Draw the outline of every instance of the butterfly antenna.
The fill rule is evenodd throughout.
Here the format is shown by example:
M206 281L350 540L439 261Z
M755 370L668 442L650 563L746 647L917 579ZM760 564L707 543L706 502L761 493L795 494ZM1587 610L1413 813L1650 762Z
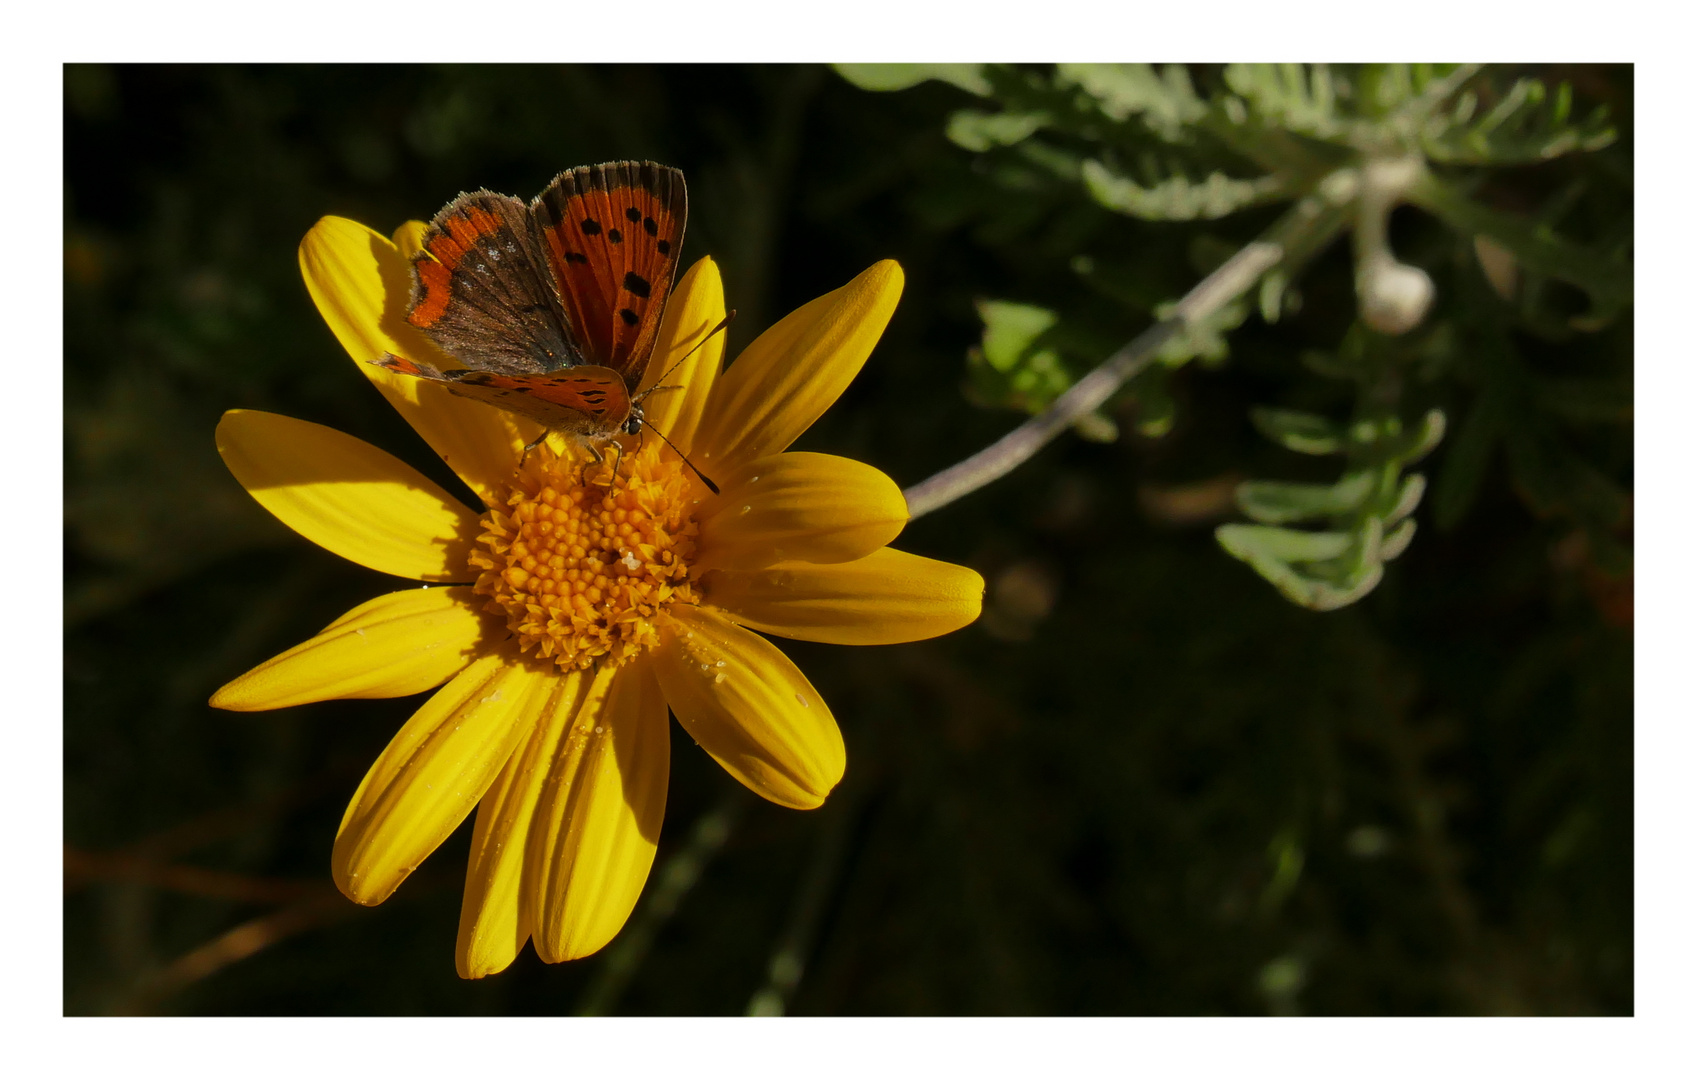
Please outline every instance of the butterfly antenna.
M736 310L732 309L725 317L682 357L669 368L655 381L655 385L651 386L635 399L632 404L638 403L661 386L669 375L679 366L716 335L727 328L737 314Z
M703 473L661 432L651 424L644 423L646 428L655 432L679 457L709 489L715 495L720 494L720 488L708 477Z

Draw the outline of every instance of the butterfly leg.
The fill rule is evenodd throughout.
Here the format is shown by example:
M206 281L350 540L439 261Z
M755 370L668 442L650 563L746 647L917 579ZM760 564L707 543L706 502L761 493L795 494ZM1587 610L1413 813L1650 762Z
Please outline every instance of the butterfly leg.
M538 436L523 447L519 464L522 467L530 452L545 441L552 432L545 428Z
M579 443L592 455L593 460L585 464L580 472L580 485L589 486L591 482L589 478L590 470L598 468L606 464L605 456L596 445L584 437ZM615 479L620 459L616 458L613 469ZM613 480L609 480L607 486L611 487ZM619 446L615 441L614 445Z

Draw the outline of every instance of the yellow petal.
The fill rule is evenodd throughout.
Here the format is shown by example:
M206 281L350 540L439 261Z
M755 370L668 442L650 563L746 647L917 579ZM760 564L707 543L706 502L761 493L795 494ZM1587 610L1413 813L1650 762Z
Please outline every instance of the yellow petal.
M716 571L701 579L706 601L741 625L786 637L837 644L872 645L915 641L951 632L974 621L980 613L984 588L983 578L968 568L886 548L856 561L826 565L790 562L752 571Z
M465 581L475 576L465 560L481 530L478 516L412 467L368 443L328 427L270 413L248 410L226 411L216 431L217 447L231 473L260 504L298 533L339 556L381 572L424 581Z
M782 452L832 404L858 372L884 330L899 298L904 278L899 265L886 259L863 272L846 286L804 305L759 336L720 376L691 448L696 465L709 472Z
M410 220L398 227L392 235L392 241L402 258L409 261L424 248L424 239L428 226L424 221Z
M532 934L534 915L524 882L527 841L539 800L562 741L592 684L589 677L574 671L556 680L527 740L520 746L479 804L467 872L456 951L456 967L461 978L480 978L506 969Z
M384 901L410 872L454 830L485 793L533 723L540 705L559 676L550 669L515 662L500 654L479 657L410 718L365 775L344 816L332 852L332 876L343 893L358 903L370 905Z
M484 620L476 613L482 602L469 587L408 589L379 596L349 611L314 637L265 662L222 687L209 702L214 707L236 711L257 711L341 698L383 698L409 695L436 687L467 666L486 631Z
M732 775L761 796L782 805L802 809L818 807L843 775L847 757L840 731L825 702L798 669L773 644L708 609L674 605L663 627L661 645L651 653L667 703L687 732Z
M861 558L894 540L908 520L907 505L897 484L877 469L844 457L798 451L761 458L728 472L720 480L724 494L704 507L693 567L754 569L785 560L837 563Z
M664 814L669 758L666 704L646 663L639 661L623 668L596 674L596 686L579 709L542 791L527 849L526 881L535 914L532 932L537 954L547 963L575 959L598 951L622 928L638 898L651 867Z
M685 273L671 293L651 364L638 391L639 396L655 385L680 386L679 390L658 390L642 400L646 421L687 455L723 361L725 334L723 330L703 342L703 337L715 329L726 314L720 272L711 258L702 258Z
M541 430L537 425L476 402L456 397L434 383L387 372L368 363L388 353L445 367L459 367L404 319L412 285L410 263L395 244L364 226L346 219L328 216L317 223L300 244L299 260L307 288L318 310L361 371L441 457L488 504L498 486L511 477L521 447Z

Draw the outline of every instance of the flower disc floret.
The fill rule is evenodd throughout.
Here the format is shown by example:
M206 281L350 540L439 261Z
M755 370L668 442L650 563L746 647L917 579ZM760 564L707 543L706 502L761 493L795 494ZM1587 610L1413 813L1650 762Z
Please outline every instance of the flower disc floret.
M701 597L689 577L697 530L694 513L700 497L694 481L677 460L663 460L652 450L627 457L617 475L592 468L585 484L584 463L574 457L556 457L543 448L516 474L502 502L482 516L483 533L468 560L480 572L475 590L490 598L485 609L503 615L524 652L549 660L565 671L625 663L661 640L655 619L672 604L699 604Z

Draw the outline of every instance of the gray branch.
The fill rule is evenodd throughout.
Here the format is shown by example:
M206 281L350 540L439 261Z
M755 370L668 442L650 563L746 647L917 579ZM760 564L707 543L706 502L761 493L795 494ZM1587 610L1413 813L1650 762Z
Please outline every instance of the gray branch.
M1101 406L1120 386L1145 368L1168 340L1183 329L1198 324L1241 295L1285 257L1287 245L1271 240L1257 240L1247 245L1197 285L1178 302L1171 316L1148 328L1064 392L1047 409L979 453L903 491L911 518L916 518L949 503L1011 472L1078 419Z

